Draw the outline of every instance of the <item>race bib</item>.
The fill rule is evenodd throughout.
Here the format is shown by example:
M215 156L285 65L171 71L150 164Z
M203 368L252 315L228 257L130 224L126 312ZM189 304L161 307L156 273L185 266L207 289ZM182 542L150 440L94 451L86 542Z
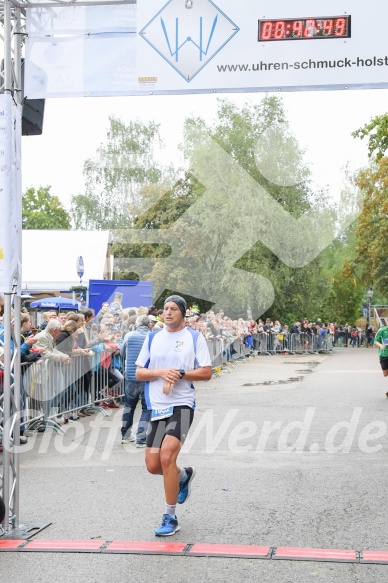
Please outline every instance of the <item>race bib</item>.
M152 410L151 417L151 421L155 421L167 418L173 415L174 406L173 408L173 406L162 409L158 409Z

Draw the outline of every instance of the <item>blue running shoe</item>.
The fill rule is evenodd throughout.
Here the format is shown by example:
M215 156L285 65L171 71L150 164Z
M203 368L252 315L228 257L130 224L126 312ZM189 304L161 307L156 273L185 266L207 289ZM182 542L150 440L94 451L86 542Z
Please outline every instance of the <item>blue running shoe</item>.
M176 517L174 518L168 514L163 514L162 524L155 530L155 536L169 536L174 534L181 529L178 524L178 521Z
M195 475L195 468L190 466L185 468L187 474L187 478L179 483L179 490L177 502L182 505L189 497L191 492L191 483Z

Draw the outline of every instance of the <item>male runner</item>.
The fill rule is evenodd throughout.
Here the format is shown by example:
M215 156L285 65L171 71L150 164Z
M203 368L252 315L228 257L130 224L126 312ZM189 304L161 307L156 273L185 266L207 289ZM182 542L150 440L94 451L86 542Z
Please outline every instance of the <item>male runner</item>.
M379 355L380 363L383 373L384 377L388 377L388 326L383 326L385 327L380 328L377 333L375 337L374 343L379 349ZM388 390L386 393L388 399Z
M163 475L166 505L161 525L155 531L156 536L171 536L180 529L175 512L177 502L181 504L187 500L190 494L191 482L195 474L194 468L190 466L181 468L177 466L177 458L193 420L195 403L195 393L192 381L201 381L210 380L212 373L211 358L203 335L185 326L186 302L181 296L174 295L165 299L163 317L165 326L160 330L151 333L145 340L136 363L137 367L136 377L140 381L146 381L144 392L148 408L152 410L146 443L147 447L145 457L147 470L153 474Z

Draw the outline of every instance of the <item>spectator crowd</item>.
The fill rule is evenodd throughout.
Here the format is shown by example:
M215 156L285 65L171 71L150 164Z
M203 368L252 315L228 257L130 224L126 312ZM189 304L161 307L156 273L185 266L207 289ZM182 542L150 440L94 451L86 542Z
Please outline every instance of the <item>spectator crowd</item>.
M158 310L156 306L129 308L121 306L122 294L116 293L113 302L104 302L96 315L92 308L84 308L77 312L64 312L48 311L43 313L40 325L33 332L31 317L26 308L22 309L20 348L23 381L21 403L21 411L25 408L27 396L29 409L39 417L38 385L43 382L39 367L44 362L52 363L50 382L56 386L56 394L50 398L50 405L66 412L60 416L62 424L94 413L91 402L101 409L119 408L122 403L127 339L141 326L145 328L142 316L147 316L146 326L150 331L163 328L163 310ZM222 310L217 312L212 310L202 313L196 307L186 310L186 325L202 333L209 342L220 341L226 362L233 361L236 342L260 353L290 352L295 345L307 349L316 341L318 347L372 347L376 331L369 325L364 330L354 325L323 322L318 318L314 323L305 318L290 324L283 324L278 320L231 319ZM4 357L4 330L0 321L0 396L2 392L2 373ZM76 361L76 373L67 374L66 364ZM29 372L29 366L34 372L34 393L29 386L32 376ZM25 427L22 419L21 432L22 437ZM11 351L14 351L14 340L11 340ZM91 394L92 385L98 390Z

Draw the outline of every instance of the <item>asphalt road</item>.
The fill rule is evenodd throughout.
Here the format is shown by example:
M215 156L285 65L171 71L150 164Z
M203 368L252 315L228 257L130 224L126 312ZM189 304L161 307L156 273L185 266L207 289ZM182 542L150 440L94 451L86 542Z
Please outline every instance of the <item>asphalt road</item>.
M385 488L388 476L387 445L388 383L380 371L376 349L337 349L333 355L273 356L252 358L198 388L195 420L180 459L181 464L193 464L197 470L190 500L176 512L182 529L170 540L190 543L218 543L364 550L388 550L388 513ZM48 431L30 438L21 458L21 522L52 521L52 525L34 537L45 539L155 540L154 531L164 510L162 478L148 475L144 467L144 451L120 444L121 411L113 411L109 417L94 416L72 424L64 438ZM375 582L388 580L388 566L336 563L187 557L42 553L1 553L0 558L0 579L7 583L36 583L84 581L89 583L133 580L181 582L196 581L283 583Z

